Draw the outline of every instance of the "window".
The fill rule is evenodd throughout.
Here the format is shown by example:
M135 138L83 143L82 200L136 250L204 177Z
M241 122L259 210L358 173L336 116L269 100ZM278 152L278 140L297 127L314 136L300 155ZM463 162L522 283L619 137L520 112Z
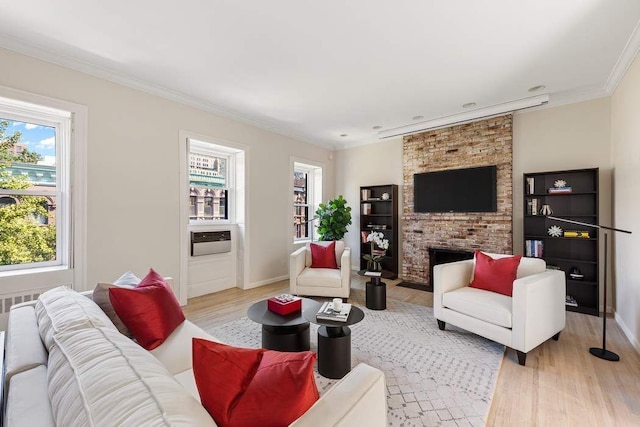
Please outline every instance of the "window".
M71 113L16 101L0 98L0 271L47 266L68 265L70 257L69 192L69 159L71 132Z
M321 199L322 191L322 170L320 167L294 162L293 179L293 235L294 241L307 240L312 240L314 228L313 225L314 213Z
M232 220L232 214L229 208L232 204L230 199L234 194L234 172L236 165L236 157L243 151L211 143L189 139L188 166L189 188L191 200L190 209L190 218L191 222L212 221L216 222Z

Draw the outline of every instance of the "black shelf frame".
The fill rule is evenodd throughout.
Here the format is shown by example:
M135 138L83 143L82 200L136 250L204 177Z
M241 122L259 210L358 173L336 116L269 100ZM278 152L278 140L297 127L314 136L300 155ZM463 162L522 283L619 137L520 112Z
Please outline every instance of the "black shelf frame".
M370 253L370 243L363 241L363 234L375 231L382 232L389 241L389 247L381 263L383 269L392 273L391 279L395 279L398 277L399 255L398 244L399 246L398 227L398 185L394 184L386 185L360 186L360 230L361 234L360 239L360 269L363 270L367 268L367 262L362 256ZM364 215L364 204L369 204L370 212ZM368 198L362 198L363 190L367 190L370 193ZM369 225L376 226L386 226L385 229L369 227ZM388 194L389 198L385 200L381 198L384 193Z
M551 224L559 226L564 230L584 230L579 226L573 226L549 218L539 212L543 205L549 205L553 211L551 215L595 224L599 224L599 168L595 168L529 173L523 175L523 253L526 254L526 240L542 240L542 259L550 265L554 265L564 271L566 275L567 293L576 299L578 306L565 306L568 311L599 316L599 255L600 237L597 229L583 228L589 232L589 238L569 237L552 237L546 233ZM570 193L547 193L548 189L553 187L555 180L565 180L572 189ZM574 280L569 277L569 271L575 266L585 274L585 280ZM530 213L528 202L533 199L537 199L539 205L535 214ZM528 178L534 181L534 191L529 193Z

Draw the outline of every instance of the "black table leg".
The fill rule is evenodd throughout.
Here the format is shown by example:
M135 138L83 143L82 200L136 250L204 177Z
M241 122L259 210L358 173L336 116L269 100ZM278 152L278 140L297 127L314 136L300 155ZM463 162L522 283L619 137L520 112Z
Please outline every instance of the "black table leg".
M383 281L382 283L379 278L372 278L371 281L366 283L366 307L373 310L386 310L386 285Z
M310 335L309 322L298 326L293 326L287 327L262 325L262 348L267 349L286 352L295 352L306 351L310 349Z
M318 372L325 377L335 379L340 379L350 372L351 368L351 329L347 326L332 327L322 326L318 328Z

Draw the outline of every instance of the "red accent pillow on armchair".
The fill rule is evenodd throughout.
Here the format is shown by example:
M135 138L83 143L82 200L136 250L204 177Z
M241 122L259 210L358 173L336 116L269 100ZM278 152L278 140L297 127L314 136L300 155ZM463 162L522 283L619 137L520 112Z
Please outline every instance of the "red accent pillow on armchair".
M151 350L159 346L185 319L180 305L169 286L160 274L151 269L136 288L129 289L125 288L109 288L109 298L116 313L140 345L146 349Z
M309 351L293 353L267 350L238 348L219 343L193 337L193 372L202 404L220 427L263 426L285 426L290 424L307 411L319 398L313 371L316 355Z
M522 255L494 259L480 251L475 250L475 262L474 277L469 287L481 289L498 293L511 297L513 292L513 283L516 278L517 271Z
M320 244L310 243L311 256L312 262L310 268L329 268L336 269L338 268L336 260L335 247L335 241L332 241L329 245L325 246Z

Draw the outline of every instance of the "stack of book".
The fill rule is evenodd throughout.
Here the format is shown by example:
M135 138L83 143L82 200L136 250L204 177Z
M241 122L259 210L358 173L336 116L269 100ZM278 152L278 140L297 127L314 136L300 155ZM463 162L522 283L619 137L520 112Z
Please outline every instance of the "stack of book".
M548 189L548 193L551 194L565 194L572 193L572 187L566 186L562 187L552 187Z
M535 179L532 177L528 177L526 178L527 184L527 194L534 194L535 192L535 186L534 188L535 183Z
M333 302L324 302L317 314L316 317L319 320L329 320L333 321L346 322L350 313L352 305L348 303L343 303L342 306L341 311L338 312L333 310Z
M531 199L527 199L527 215L538 215L539 210L541 206L540 200L535 198Z
M529 257L533 257L540 258L543 256L543 242L540 240L525 240L525 256Z

